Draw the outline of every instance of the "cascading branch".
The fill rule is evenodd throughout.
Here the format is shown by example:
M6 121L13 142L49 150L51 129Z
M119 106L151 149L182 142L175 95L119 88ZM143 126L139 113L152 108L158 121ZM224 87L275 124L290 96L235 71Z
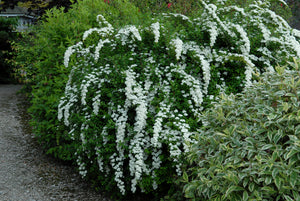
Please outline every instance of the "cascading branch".
M78 143L77 154L80 174L84 176L96 166L101 174L99 178L105 182L112 178L122 194L130 190L135 193L138 188L147 192L157 189L159 185L171 180L173 174L181 175L182 155L189 150L185 142L192 143L191 136L197 128L200 113L203 109L204 100L233 84L241 88L251 86L253 73L259 74L265 71L274 71L273 64L282 63L293 57L300 57L299 31L291 29L285 21L258 1L247 9L239 8L235 6L225 7L214 5L201 0L204 10L199 18L193 19L177 14L165 14L147 27L138 27L130 25L116 31L101 15L98 16L99 28L93 28L85 32L82 41L68 48L65 54L65 66L72 68L65 90L65 96L61 98L58 110L58 119L64 122L70 138ZM182 27L178 32L170 35L166 23Z

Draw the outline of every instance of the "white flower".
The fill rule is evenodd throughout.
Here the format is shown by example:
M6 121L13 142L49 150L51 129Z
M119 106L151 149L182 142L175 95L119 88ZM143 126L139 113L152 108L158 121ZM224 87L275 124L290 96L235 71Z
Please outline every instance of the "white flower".
M101 28L102 24L103 24L107 26L108 28L112 29L113 28L111 24L107 22L105 18L103 17L105 16L99 15L97 17L97 22L99 22L99 25Z
M122 42L122 45L124 45L128 42L133 40L133 42L136 38L139 41L143 40L142 39L137 28L136 27L132 25L127 25L129 26L125 26L125 27L120 29L118 33L116 34L116 38L120 38ZM132 36L130 41L129 38L129 37L132 32L133 36L133 38Z
M107 36L108 35L113 32L113 27L111 26L107 27L99 28L92 28L84 32L82 40L84 40L82 41L86 40L86 38L94 32L95 32L99 33L97 34L103 37Z
M218 34L219 34L217 24L216 22L212 22L208 23L210 35L210 47L213 47L216 41Z
M292 34L299 39L300 39L300 31L296 29L292 29Z
M171 44L175 47L175 51L177 60L179 60L183 49L183 41L181 39L177 38L175 40L174 38L171 42Z
M154 34L155 40L155 41L153 42L158 43L160 35L160 30L159 32L160 27L159 22L158 22L151 24L150 28L151 26L152 29Z
M80 47L82 47L83 43L81 42L80 42L75 45L69 47L66 51L64 55L64 63L65 67L68 67L70 58L73 53L77 51L75 50Z
M103 47L105 43L109 43L111 41L109 39L105 39L105 40L100 39L95 49L95 57L94 57L96 62L97 61L98 61L101 48Z
M240 35L242 40L244 44L245 45L242 45L240 49L241 49L242 54L247 55L250 53L250 41L248 37L246 32L245 31L240 25L236 24L232 24L232 26L234 26Z
M245 82L245 86L246 88L252 86L252 75L254 72L254 70L252 70L256 67L254 65L248 57L244 57L244 61L245 59L247 66L246 64L246 69L245 73L246 77Z

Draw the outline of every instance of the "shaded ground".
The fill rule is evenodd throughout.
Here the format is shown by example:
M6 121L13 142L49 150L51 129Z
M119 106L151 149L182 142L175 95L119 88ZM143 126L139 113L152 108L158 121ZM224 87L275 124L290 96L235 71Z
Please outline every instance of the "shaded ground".
M104 201L108 200L95 191L85 182L81 179L71 166L57 162L53 159L46 156L45 155L35 141L33 135L25 128L28 127L25 116L26 115L24 107L24 97L15 93L22 87L17 85L0 85L0 201L46 201L53 200L90 201Z

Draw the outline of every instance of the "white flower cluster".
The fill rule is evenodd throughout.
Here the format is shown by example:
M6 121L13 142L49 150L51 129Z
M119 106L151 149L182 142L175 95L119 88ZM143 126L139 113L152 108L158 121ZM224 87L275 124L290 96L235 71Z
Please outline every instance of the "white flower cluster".
M179 17L187 23L191 23L196 30L206 31L210 40L204 41L190 41L178 33L170 37L170 42L167 47L161 47L158 53L156 49L139 48L139 52L134 48L143 43L143 33L147 31L155 36L153 42L157 43L168 34L160 23L156 22L141 30L134 26L127 26L117 31L100 15L98 16L99 24L103 28L92 28L84 33L82 42L68 48L65 54L65 66L68 67L71 55L76 53L78 61L72 68L65 90L65 95L61 99L58 108L58 119L68 127L71 139L80 141L81 145L77 161L81 174L85 177L86 173L83 156L92 161L91 152L94 152L99 169L106 176L113 176L116 183L121 193L126 194L126 182L130 181L131 192L136 192L137 188L144 190L143 181L144 176L152 177L152 189L157 189L159 180L156 176L164 162L161 156L164 152L164 145L168 148L170 158L178 175L181 175L181 164L180 157L189 150L185 142L192 143L193 128L189 123L192 119L199 120L203 102L205 97L214 98L209 92L209 88L212 84L211 79L216 71L220 81L215 87L221 91L227 89L225 78L229 72L218 72L219 68L228 69L233 67L223 64L230 61L239 62L244 66L244 86L250 87L252 83L252 74L260 71L255 63L261 63L265 69L272 71L272 63L279 61L281 55L300 56L299 31L291 30L282 20L266 9L253 4L249 11L232 6L220 8L201 0L204 8L203 18L192 20L185 16L174 14L164 15L168 18ZM252 51L251 37L257 37L249 32L247 25L241 18L238 23L222 20L219 16L224 12L231 12L233 8L238 15L253 19L249 23L261 32L261 46ZM114 57L114 51L118 51L118 44L129 47L130 52L128 61L122 61L121 67L116 61L111 61L109 57ZM100 38L93 46L84 48L84 41L93 33L99 34ZM279 31L270 30L265 24L272 22L277 19ZM236 44L219 44L219 38L226 36ZM271 49L270 46L275 43L283 44L277 49ZM109 53L103 51L103 46L112 48ZM107 147L113 149L115 153L107 152ZM176 59L167 57L175 53ZM93 150L87 150L87 147L94 147ZM268 19L262 17L267 13ZM124 175L128 170L130 175ZM275 38L278 34L282 38ZM160 53L165 50L167 54ZM224 0L219 3L224 4Z
M129 25L119 30L118 34L116 34L116 38L117 38L121 39L122 45L126 45L129 41L133 42L137 39L139 41L141 41L142 40L138 30L135 26L131 25ZM131 36L131 39L128 38Z
M71 55L75 52L76 52L77 48L83 47L82 46L83 43L81 42L77 43L76 45L72 46L69 47L66 51L64 57L64 63L65 67L68 67Z
M154 42L157 43L158 43L160 35L160 29L159 31L160 27L160 26L159 22L158 22L151 24L151 28L153 31L155 39Z
M171 42L171 44L175 47L175 51L177 60L179 60L183 49L183 41L181 39L177 38L175 40L174 38Z
M241 26L237 24L236 24L231 25L235 28L236 28L237 31L240 35L242 44L240 46L241 53L244 55L249 55L250 53L250 41L246 32Z
M207 4L206 1L201 1L206 11L201 18L196 19L197 24L208 28L208 32L210 33L210 46L213 47L219 35L227 34L227 37L232 37L235 42L236 46L219 49L212 49L214 60L220 62L228 61L233 59L242 58L238 60L245 62L245 72L246 78L244 82L244 86L251 86L252 78L252 73L260 73L265 71L274 72L273 64L284 62L282 58L300 57L299 50L300 50L299 37L297 37L297 31L293 30L283 18L277 15L272 11L265 7L260 7L264 2L253 2L255 3L249 6L250 10L245 10L236 6L231 6L218 8L212 4ZM263 55L258 55L251 53L251 48L250 37L256 38L263 45L255 50ZM222 21L219 16L223 16L230 12L232 14L233 10L235 18L238 18L238 22L230 20L226 21ZM258 37L259 33L248 32L250 22L251 27L260 30L263 37L262 40ZM279 28L273 29L269 29L270 24ZM273 44L277 48L271 48Z
M212 23L208 23L210 35L210 47L213 47L216 41L217 37L219 33L218 31L218 27L216 22L210 22Z

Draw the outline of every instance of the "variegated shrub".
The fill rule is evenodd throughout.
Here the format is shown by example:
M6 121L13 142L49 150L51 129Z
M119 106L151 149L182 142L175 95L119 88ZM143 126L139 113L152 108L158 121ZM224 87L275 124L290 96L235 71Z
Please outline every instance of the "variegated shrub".
M300 81L299 60L291 71L286 67L276 67L276 73L265 73L255 85L245 90L244 94L232 95L221 94L219 101L214 104L214 108L209 109L202 114L203 127L194 136L197 142L191 146L191 151L189 155L190 165L183 177L186 184L184 189L186 197L192 200L214 200L218 201L259 200L300 200Z

